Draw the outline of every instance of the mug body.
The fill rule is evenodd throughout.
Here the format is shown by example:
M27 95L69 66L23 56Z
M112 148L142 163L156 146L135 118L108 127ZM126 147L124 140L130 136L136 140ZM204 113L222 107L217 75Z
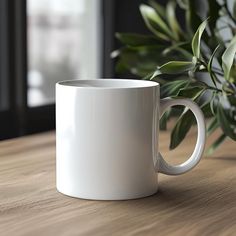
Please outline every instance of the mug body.
M119 200L130 199L148 196L155 193L158 187L157 176L154 166L157 156L157 141L159 122L159 84L154 82L148 81L109 79L98 79L96 80L79 80L60 82L56 84L56 182L58 191L69 196L88 199L105 200Z

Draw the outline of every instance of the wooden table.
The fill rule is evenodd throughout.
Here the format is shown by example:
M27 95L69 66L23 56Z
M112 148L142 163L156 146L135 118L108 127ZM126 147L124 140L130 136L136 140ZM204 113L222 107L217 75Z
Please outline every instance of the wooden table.
M52 132L0 142L0 236L9 235L9 236L20 235L28 236L44 235L107 235L111 236L118 235L196 235L200 236L207 235L236 235L236 144L229 140L211 157L204 157L200 164L192 171L184 175L175 177L160 175L159 182L159 192L153 196L137 200L121 201L89 201L67 197L57 192L55 186L55 134ZM163 155L173 162L181 162L190 153L195 141L195 135L193 131L180 147L172 152L167 151L169 136L168 132L161 134L161 148Z

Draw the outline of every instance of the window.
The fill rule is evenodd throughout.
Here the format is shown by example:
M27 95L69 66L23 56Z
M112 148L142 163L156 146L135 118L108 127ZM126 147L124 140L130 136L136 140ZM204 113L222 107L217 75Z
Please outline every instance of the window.
M27 0L28 44L28 74L27 78L28 92L27 100L29 106L37 106L54 103L54 87L56 82L71 79L81 79L96 78L101 76L100 54L101 32L101 20L100 1L96 0Z

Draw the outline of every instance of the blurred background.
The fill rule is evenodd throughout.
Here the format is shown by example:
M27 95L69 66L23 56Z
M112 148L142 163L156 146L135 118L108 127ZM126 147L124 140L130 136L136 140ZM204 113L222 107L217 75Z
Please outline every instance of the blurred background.
M114 37L115 32L130 32L145 33L147 30L140 15L138 6L145 1L137 0L122 1L108 0L0 0L0 140L50 130L55 128L55 83L62 80L77 79L91 79L101 77L117 77L114 68L115 62L110 58L110 53L121 45ZM127 73L119 77L133 77Z

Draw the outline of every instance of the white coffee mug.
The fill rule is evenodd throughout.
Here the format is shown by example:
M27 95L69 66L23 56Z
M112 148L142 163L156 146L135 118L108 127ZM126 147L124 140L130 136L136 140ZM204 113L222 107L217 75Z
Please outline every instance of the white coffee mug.
M160 101L160 87L158 83L151 81L115 79L98 79L94 80L77 80L60 82L56 84L56 175L58 191L69 196L87 199L106 200L119 200L139 198L151 195L157 192L158 187L157 172L171 175L179 175L191 170L199 161L203 153L205 144L205 126L204 117L199 107L189 99L175 99L167 98ZM167 163L160 154L158 146L159 140L159 120L165 110L173 105L182 105L191 109L197 120L198 132L197 142L192 155L187 161L180 165L174 166Z

